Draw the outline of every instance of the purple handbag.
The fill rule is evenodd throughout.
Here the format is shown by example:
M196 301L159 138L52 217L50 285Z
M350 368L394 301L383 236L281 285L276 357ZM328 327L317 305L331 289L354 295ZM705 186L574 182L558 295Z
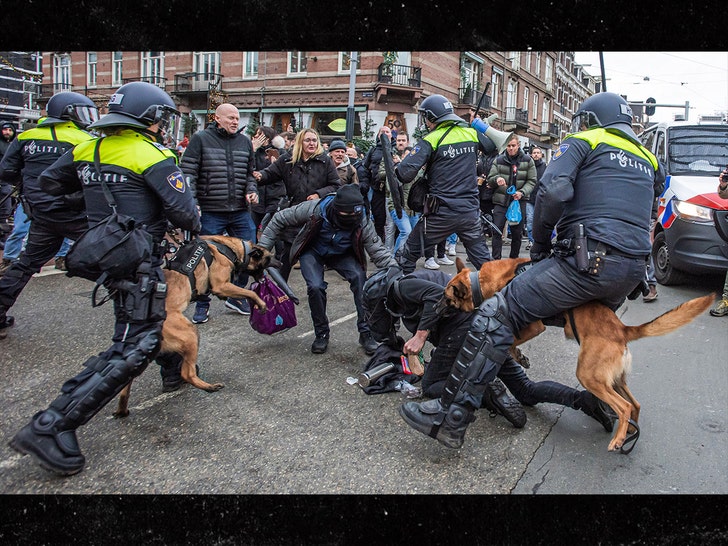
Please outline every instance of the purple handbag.
M253 329L262 334L271 335L284 331L297 325L294 302L272 280L265 276L261 281L253 283L250 288L266 303L268 310L264 313L252 306L250 318L250 324Z

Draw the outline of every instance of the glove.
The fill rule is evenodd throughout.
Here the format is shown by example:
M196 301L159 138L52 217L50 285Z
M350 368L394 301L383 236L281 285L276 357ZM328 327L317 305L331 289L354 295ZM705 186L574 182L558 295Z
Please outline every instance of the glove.
M541 243L534 241L530 250L530 257L532 262L537 262L547 258L551 255L552 250L550 241L547 243Z

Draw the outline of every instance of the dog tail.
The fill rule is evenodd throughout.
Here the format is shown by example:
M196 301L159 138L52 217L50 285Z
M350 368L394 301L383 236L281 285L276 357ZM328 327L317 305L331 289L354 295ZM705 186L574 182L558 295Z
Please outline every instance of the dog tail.
M687 301L647 323L637 326L626 326L626 332L627 342L637 340L645 337L660 336L671 332L687 324L704 312L710 307L715 299L715 293Z

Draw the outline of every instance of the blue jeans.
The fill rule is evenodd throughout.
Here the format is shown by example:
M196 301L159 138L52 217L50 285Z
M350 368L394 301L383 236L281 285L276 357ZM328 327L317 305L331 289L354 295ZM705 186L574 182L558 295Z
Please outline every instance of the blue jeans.
M4 258L14 261L18 259L23 248L23 244L26 238L30 228L30 221L24 211L22 204L18 203L14 213L14 226L12 231L5 243L5 247L3 253ZM55 257L63 257L67 254L72 242L69 238L65 238L61 247Z
M396 211L392 210L390 214L395 225L399 231L399 234L394 244L392 252L394 255L411 233L413 227L416 225L420 217L420 213L414 213L410 216L403 211L401 219L397 217Z
M255 241L255 226L248 211L225 212L207 212L203 211L201 218L201 235L226 235L249 241ZM248 281L249 276L243 273L237 276L233 281L236 286L245 287ZM210 296L200 296L198 300L196 307L209 307Z
M534 210L535 206L530 202L526 202L526 226L527 234L529 242L533 243L532 229L533 223Z
M362 301L362 291L363 285L366 280L366 273L352 253L337 255L322 256L313 250L307 250L299 256L300 270L307 287L308 302L316 336L328 336L330 331L328 318L326 312L327 296L326 292L327 284L324 279L324 265L334 270L348 281L352 292L357 313L357 328L360 333L369 331L369 327L365 319Z

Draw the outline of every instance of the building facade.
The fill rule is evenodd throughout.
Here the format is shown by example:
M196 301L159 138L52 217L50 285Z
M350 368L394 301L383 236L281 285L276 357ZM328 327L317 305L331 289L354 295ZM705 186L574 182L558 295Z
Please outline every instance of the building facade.
M110 94L123 83L142 80L158 85L170 94L183 114L183 121L176 138L204 127L218 103L230 102L239 108L242 125L254 126L261 123L283 132L291 124L294 128L315 127L326 141L343 136L350 91L352 63L355 68L354 89L354 138L372 141L379 127L386 124L394 129L417 135L417 106L423 98L434 93L442 94L452 102L456 113L469 120L473 109L477 104L486 115L497 114L496 129L517 134L524 147L537 144L548 151L558 143L570 121L570 115L593 89L570 71L573 60L572 52L435 52L429 51L357 52L354 64L352 52L322 51L273 51L255 52L233 51L139 51L100 51L52 52L42 53L43 80L36 101L42 105L56 92L70 90L85 94L97 103L103 116Z

